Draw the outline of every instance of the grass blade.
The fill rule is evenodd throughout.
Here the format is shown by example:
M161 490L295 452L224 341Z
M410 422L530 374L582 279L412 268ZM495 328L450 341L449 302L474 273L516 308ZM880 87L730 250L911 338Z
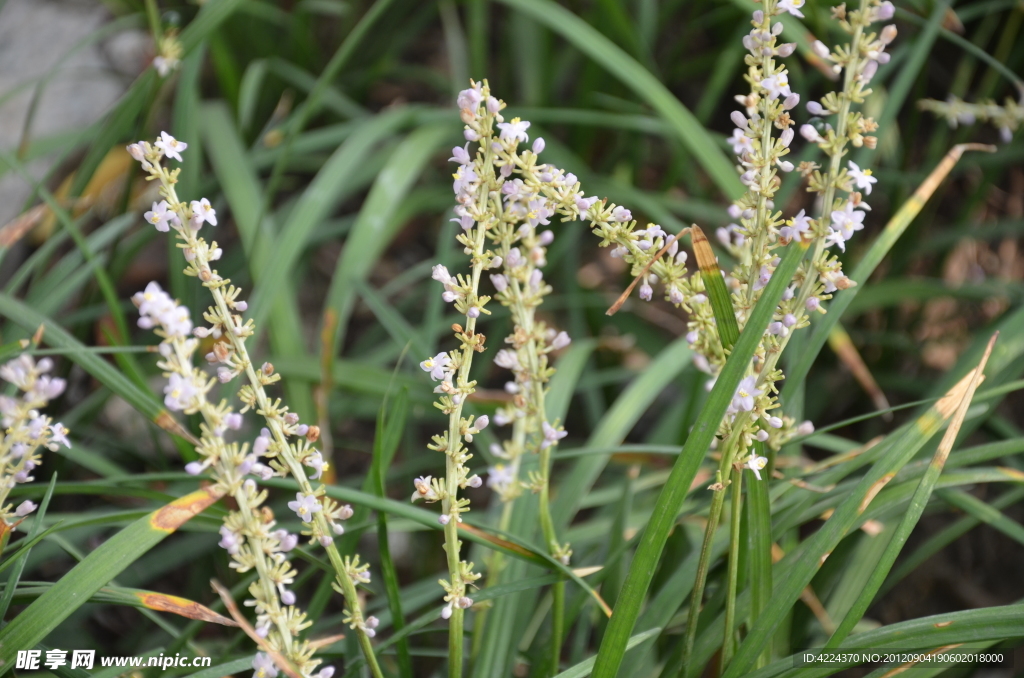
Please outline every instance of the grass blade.
M594 674L600 678L614 678L625 655L625 648L635 623L666 541L698 468L713 438L738 385L784 291L807 251L807 245L795 243L787 247L783 258L763 293L687 439L682 451L674 464L668 481L659 496L635 555L608 630L600 647Z
M731 199L737 198L744 192L733 164L708 132L695 117L655 76L608 38L574 13L550 0L500 0L514 9L525 13L564 38L619 79L622 83L631 88L663 117L675 131L679 140L693 155L696 161L701 164L724 195Z
M93 595L150 549L187 521L221 498L211 490L203 489L180 498L142 518L104 542L27 608L11 623L0 631L0 673L10 669L19 649L31 648L44 639L59 624Z
M881 558L874 568L873 573L852 607L826 644L828 648L835 647L843 641L867 610L884 581L902 548L924 511L963 423L975 391L983 378L983 372L998 334L993 336L980 362L973 372L966 390L945 434L913 496L909 507L904 514Z

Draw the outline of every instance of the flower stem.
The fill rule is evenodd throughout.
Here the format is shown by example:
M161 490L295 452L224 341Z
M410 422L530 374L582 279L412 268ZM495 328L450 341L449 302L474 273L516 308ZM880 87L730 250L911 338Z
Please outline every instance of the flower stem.
M735 614L740 554L741 513L742 509L742 486L743 472L738 472L734 480L729 487L731 495L730 540L727 580L727 592L725 606L725 632L721 656L720 671L724 671L728 665L734 651L735 641Z
M223 291L228 281L215 277L202 283L210 290L219 318L225 328L225 334L235 352L236 359L242 366L256 399L258 413L263 415L277 445L279 455L296 481L302 493L309 496L315 494L303 467L294 456L291 445L283 431L280 407L270 401L245 346L244 338L235 331L238 327ZM341 589L349 609L361 647L374 678L384 678L362 624L362 615L356 588L333 541L325 548L335 573L335 579ZM206 248L200 247L197 232L189 226L189 219L175 191L174 184L165 168L160 169L160 178L165 195L184 226L177 229L178 234L195 255L195 263L200 269L213 270L205 256ZM331 529L322 511L313 514L313 537L331 536Z
M705 530L695 581L693 588L683 649L683 661L678 675L682 678L686 678L688 666L691 658L696 635L697 625L710 564L712 546L724 505L725 491L729 484L733 462L740 439L740 434L745 426L748 413L739 412L733 427L733 433L725 442L719 468L716 474L716 483L721 485L713 494L708 520Z

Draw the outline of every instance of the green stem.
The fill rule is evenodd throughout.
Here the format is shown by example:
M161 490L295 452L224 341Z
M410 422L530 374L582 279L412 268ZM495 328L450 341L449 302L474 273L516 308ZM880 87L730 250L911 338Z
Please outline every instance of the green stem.
M741 513L742 509L742 486L743 472L738 472L734 481L730 484L729 489L731 496L730 537L730 544L727 579L727 591L725 607L725 632L720 665L722 670L727 667L733 653L735 644L735 614L740 554Z
M708 522L706 526L693 590L691 594L691 600L683 649L683 660L679 674L680 678L686 678L695 640L699 615L710 564L712 545L724 505L725 489L730 481L732 465L739 439L739 434L746 426L747 413L742 412L737 414L733 427L733 433L725 442L719 468L716 474L716 480L722 487L714 492L709 512Z
M257 410L262 413L278 447L280 457L295 479L302 493L306 495L315 495L304 468L295 457L281 423L282 419L270 413L280 413L280 408L271 402L249 356L243 337L232 331L226 331L224 335L232 345L237 361L241 364L257 401ZM335 578L341 588L350 613L355 621L355 629L361 647L374 678L384 678L365 630L362 625L362 614L355 586L333 541L325 549L335 572ZM182 212L179 217L183 226L176 231L196 255L195 263L211 270L210 262L202 259L197 232L188 226L189 214ZM224 280L215 284L211 282L203 282L210 292L219 317L226 326L233 323L233 314L227 303L223 290ZM165 168L160 168L160 176L166 196L174 209L182 204ZM332 531L322 511L314 512L312 529L314 536L331 535Z

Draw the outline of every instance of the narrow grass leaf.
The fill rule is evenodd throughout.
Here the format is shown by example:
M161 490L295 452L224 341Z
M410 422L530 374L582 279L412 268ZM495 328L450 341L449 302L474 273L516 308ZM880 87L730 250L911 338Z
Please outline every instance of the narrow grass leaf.
M904 428L904 434L887 446L885 456L877 460L836 508L824 525L781 561L784 578L776 585L766 610L749 632L722 678L737 678L748 671L789 609L802 593L829 554L859 521L877 495L904 465L910 460L953 414L969 384L970 379L964 378L945 397L909 426Z
M669 479L658 498L631 565L619 600L598 654L594 674L600 678L614 678L621 664L627 643L646 595L666 541L698 468L704 457L740 381L787 285L807 252L807 245L795 243L787 247L780 263L752 313L691 431L680 455L674 463Z
M18 616L15 621L0 630L0 673L8 670L12 665L18 650L33 647L100 589L144 554L187 521L217 501L221 497L209 489L203 489L180 498L153 512L117 533L94 550Z
M551 0L499 0L504 4L525 13L564 38L585 54L605 68L656 110L672 127L681 143L690 150L696 161L701 164L724 195L733 200L744 192L732 163L710 134L695 117L655 76L608 38L574 13Z

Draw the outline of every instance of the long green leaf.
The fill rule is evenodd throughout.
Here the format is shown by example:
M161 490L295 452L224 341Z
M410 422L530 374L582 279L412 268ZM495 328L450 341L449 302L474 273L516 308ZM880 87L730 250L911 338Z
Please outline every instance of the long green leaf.
M294 274L299 259L313 230L353 191L352 179L375 146L409 120L409 111L397 109L375 116L360 126L356 132L335 151L302 194L277 236L272 247L274 253L261 273L250 298L250 315L259 325L272 304L279 296L283 281Z
M601 678L613 678L619 669L627 644L666 541L698 468L728 407L784 291L807 251L806 245L795 243L787 247L784 256L754 309L684 445L682 452L675 462L669 479L659 496L632 563L619 600L598 654L595 675Z
M903 515L880 559L872 565L870 577L861 590L855 602L826 644L830 648L838 646L846 637L867 610L884 581L902 548L924 511L947 460L961 426L990 354L996 336L993 336L987 351L972 376L945 435L915 491L908 508Z
M21 613L15 620L0 631L0 674L12 669L17 650L33 647L44 638L59 624L93 595L150 549L173 532L185 522L215 502L220 497L209 490L200 490L176 500L142 518L104 542Z
M632 428L651 404L668 384L689 363L690 349L684 337L667 346L619 396L588 439L587 446L608 447L620 444ZM572 491L560 492L553 503L552 512L557 532L561 533L565 531L580 508L581 503L611 459L611 454L596 454L581 458L574 465L570 473L560 484Z
M748 671L785 615L818 570L824 560L847 534L857 525L877 494L941 427L952 414L965 385L961 385L910 425L903 429L903 434L888 446L883 457L877 459L838 506L823 526L782 561L784 577L777 585L765 611L749 632L722 678L737 678Z
M394 151L375 181L345 244L345 248L334 272L325 306L324 317L330 317L333 330L324 345L336 355L355 302L356 289L352 282L366 278L397 232L399 225L392 218L402 198L414 185L428 161L445 141L451 139L454 131L451 124L438 124L420 128L408 136Z
M562 6L550 0L499 0L514 9L523 12L561 36L617 77L622 83L631 88L660 114L671 125L681 143L690 150L697 162L701 164L721 191L730 199L738 198L744 192L733 164L692 113L649 71L604 35L581 18Z

